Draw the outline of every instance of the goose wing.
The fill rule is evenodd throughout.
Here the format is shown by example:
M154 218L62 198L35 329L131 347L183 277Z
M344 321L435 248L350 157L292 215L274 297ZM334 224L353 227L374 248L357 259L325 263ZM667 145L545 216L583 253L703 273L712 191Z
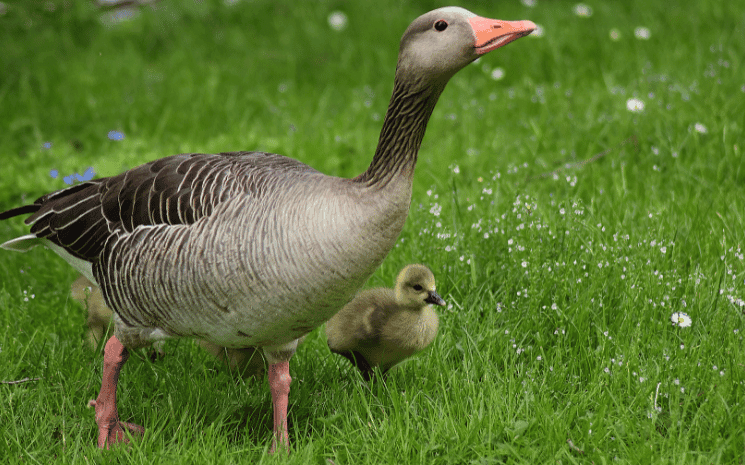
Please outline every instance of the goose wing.
M32 224L31 233L37 238L44 238L61 247L75 257L91 262L99 257L109 236L121 233L130 233L141 225L189 225L210 214L221 203L238 195L248 194L258 197L279 178L277 174L291 172L317 172L312 168L297 161L280 155L261 152L233 152L216 154L184 154L167 157L136 167L116 176L89 181L42 196L33 203L0 213L0 219L32 213L24 222Z

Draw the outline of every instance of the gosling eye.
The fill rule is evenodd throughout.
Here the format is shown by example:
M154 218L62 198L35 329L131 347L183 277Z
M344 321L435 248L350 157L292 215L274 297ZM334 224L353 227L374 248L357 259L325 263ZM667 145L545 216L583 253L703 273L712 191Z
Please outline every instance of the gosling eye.
M417 291L420 291L424 288L421 285L417 284L413 286L413 289Z
M441 32L445 30L448 26L448 25L447 21L441 19L441 20L436 21L434 24L434 28L439 32Z

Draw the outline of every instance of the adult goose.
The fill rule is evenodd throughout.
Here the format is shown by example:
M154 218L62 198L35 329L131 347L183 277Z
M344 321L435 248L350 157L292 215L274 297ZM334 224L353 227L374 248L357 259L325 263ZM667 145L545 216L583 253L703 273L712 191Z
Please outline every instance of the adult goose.
M444 306L445 302L436 291L435 278L430 269L423 265L413 264L403 268L397 277L394 289L378 288L362 291L338 313L331 318L326 324L327 343L331 351L347 358L359 369L366 380L370 379L376 366L384 374L391 368L413 354L426 348L436 337L440 320L430 305Z
M172 337L197 337L228 348L262 347L269 364L268 376L274 408L274 450L278 443L288 448L287 409L290 386L289 361L295 351L298 339L330 318L349 301L392 249L408 215L415 163L429 117L449 78L475 59L532 32L536 26L530 21L507 22L480 17L462 8L448 7L431 11L414 20L402 36L393 92L370 168L352 180L325 175L300 162L275 154L255 152L174 155L136 167L116 176L91 180L41 197L33 203L0 214L0 220L27 213L32 233L1 244L6 249L25 251L38 244L50 248L102 289L106 303L115 313L115 330L105 347L102 387L95 404L99 448L127 440L126 429L141 433L141 427L118 420L115 388L129 349Z

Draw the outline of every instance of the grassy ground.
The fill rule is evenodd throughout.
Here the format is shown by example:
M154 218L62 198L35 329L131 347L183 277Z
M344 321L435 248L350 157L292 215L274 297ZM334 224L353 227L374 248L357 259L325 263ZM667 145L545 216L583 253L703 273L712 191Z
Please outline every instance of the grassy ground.
M745 452L745 356L743 350L745 295L745 140L745 9L732 2L587 2L588 12L570 1L500 2L499 7L461 3L479 14L506 19L532 19L543 31L485 57L453 78L433 116L420 153L412 210L400 242L368 285L390 285L403 264L423 261L435 271L439 289L450 305L441 314L441 331L432 348L392 372L386 383L365 384L344 360L331 356L319 331L312 333L293 359L289 427L294 453L288 458L265 456L271 434L270 398L265 380L238 381L189 341L169 342L165 359L153 363L138 351L124 369L119 393L122 417L145 425L147 435L131 447L107 452L96 450L94 414L85 404L100 388L101 357L85 346L85 312L67 297L75 272L48 250L0 254L0 381L40 378L18 384L0 384L0 456L4 463L90 462L163 463L607 463L742 463ZM391 89L398 39L410 20L441 3L380 1L363 6L340 2L178 2L163 0L122 22L84 2L9 2L0 18L0 151L4 165L0 183L0 211L64 186L74 173L106 176L158 157L186 151L267 150L293 156L327 173L353 177L369 164ZM0 223L0 242L25 233L21 219ZM339 32L328 26L333 11L346 13L347 27ZM688 328L670 324L673 312L686 312L693 322Z

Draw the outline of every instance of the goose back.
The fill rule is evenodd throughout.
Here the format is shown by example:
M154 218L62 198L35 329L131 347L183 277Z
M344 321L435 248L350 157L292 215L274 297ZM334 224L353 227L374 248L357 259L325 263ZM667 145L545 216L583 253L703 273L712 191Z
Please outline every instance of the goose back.
M258 198L275 177L271 176L272 172L318 172L309 166L284 156L261 152L233 152L217 154L182 154L167 157L144 164L115 176L89 181L42 196L32 204L7 212L5 216L33 212L26 220L26 224L33 224L30 232L38 238L44 238L61 247L77 258L94 262L99 257L109 236L117 231L131 233L140 226L191 224L210 214L221 203L242 194Z

